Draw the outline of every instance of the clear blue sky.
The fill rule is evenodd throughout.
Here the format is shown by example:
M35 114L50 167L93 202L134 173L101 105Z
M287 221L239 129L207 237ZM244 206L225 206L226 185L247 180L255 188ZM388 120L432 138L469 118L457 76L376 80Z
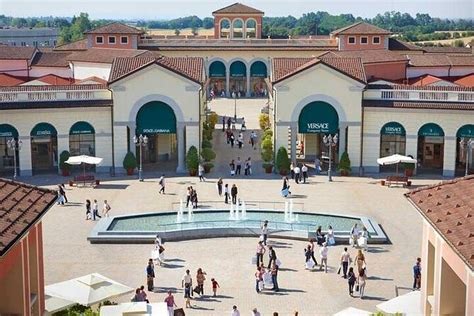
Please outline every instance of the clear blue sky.
M15 16L69 16L76 15L80 12L88 12L93 19L102 18L129 19L167 19L192 15L201 17L211 16L211 12L235 2L218 0L213 1L205 0L111 0L0 0L0 14ZM417 13L429 13L432 17L451 18L461 18L474 19L474 0L365 0L359 1L353 0L248 0L240 2L266 12L266 16L284 16L291 15L298 17L307 12L316 11L326 11L332 14L351 13L356 17L372 17L379 13L390 11L408 12L413 16Z

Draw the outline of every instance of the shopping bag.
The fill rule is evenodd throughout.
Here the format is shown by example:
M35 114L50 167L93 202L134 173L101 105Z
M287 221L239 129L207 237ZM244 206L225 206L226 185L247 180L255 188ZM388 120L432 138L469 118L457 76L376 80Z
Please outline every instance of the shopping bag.
M253 256L251 260L251 264L253 265L257 264L257 256Z
M313 259L311 258L310 260L306 261L306 265L305 263L306 269L313 269L313 268L315 265L315 263Z
M262 243L264 240L264 236L262 235L264 234L260 235L259 239Z
M340 265L337 271L338 276L341 272L341 265Z
M232 169L230 173L232 177L233 176L235 175L235 171L233 170Z
M195 286L195 289L194 287L193 292L197 293L195 294L200 294L200 290L199 286Z
M259 281L258 284L259 291L262 291L264 288L264 282L263 281Z
M159 261L164 262L165 259L164 252L163 252L159 254Z
M352 246L354 245L354 239L351 237L353 236L349 237L349 245Z
M279 267L282 265L282 264L281 260L277 258L275 261L275 265Z
M366 248L367 246L367 238L366 238L362 236L362 238L361 236L358 240L358 246L362 248Z
M329 237L328 240L328 245L335 245L335 241L334 237Z
M151 258L154 260L158 260L159 256L159 251L155 249L156 250L152 250L151 253Z
M271 288L273 287L272 276L271 278L271 273L267 272L265 274L264 272L263 279L264 287Z
M357 284L355 288L355 291L358 292L359 290L359 284Z

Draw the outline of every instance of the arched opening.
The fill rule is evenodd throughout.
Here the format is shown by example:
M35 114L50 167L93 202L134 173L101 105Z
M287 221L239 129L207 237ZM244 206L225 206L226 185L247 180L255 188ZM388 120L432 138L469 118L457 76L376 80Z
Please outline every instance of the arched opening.
M251 96L254 97L267 97L268 92L266 86L264 79L268 76L267 71L267 67L265 63L261 61L257 61L251 64L250 70L250 74Z
M42 123L38 123L32 130L30 134L31 138L32 171L33 174L52 172L57 171L58 164L57 141L57 131L53 125L44 122Z
M79 121L72 125L69 132L69 151L71 156L86 155L91 156L95 156L95 130L92 125L88 123L83 121ZM95 170L95 165L86 164L85 166L88 170L93 171ZM82 170L82 166L72 166L73 169L78 169Z
M380 150L379 157L383 157L390 156L395 154L406 155L406 130L400 123L396 122L389 122L384 125L381 129L380 134ZM396 167L395 165L388 165L384 166L380 166L380 171L383 172L390 171L394 171Z
M176 117L172 108L166 103L158 101L153 101L147 103L141 107L137 114L136 121L136 129L135 136L143 135L148 137L147 143L142 146L143 163L151 167L176 168L177 156ZM136 144L137 161L140 161L140 151L139 144Z
M247 71L246 65L241 61L235 61L231 64L230 69L230 92L232 93L234 92L240 96L245 96L246 94Z
M227 19L222 19L219 24L220 28L220 38L230 38L230 30L231 32L230 21Z
M232 23L233 27L232 28L232 38L236 39L240 39L244 38L244 27L243 20L241 19L234 19Z
M257 24L255 19L249 18L251 19L247 19L245 25L245 37L248 38L256 38L256 28Z
M17 143L19 135L17 130L12 126L8 124L0 124L0 175L13 175L15 163L14 162L16 156L16 161L17 171L18 173L19 167L19 159Z
M417 150L418 160L418 171L428 173L442 173L444 156L444 131L440 126L434 123L427 123L420 128L418 132L418 146Z
M323 143L323 139L324 135L335 135L339 133L339 117L337 112L334 107L327 103L322 101L315 101L306 105L301 111L298 120L297 155L298 158L306 161L314 161L317 157L321 162L321 167L326 170L330 159L337 164L339 155L339 142L331 148L331 157L329 157L329 147Z
M467 174L474 174L474 145L471 147L469 147L469 141L474 142L474 124L466 124L458 129L456 136L457 139L456 144L456 175L461 176L465 175L467 169Z
M219 61L215 61L210 64L209 69L209 76L210 80L209 85L209 93L210 97L225 97L226 85L226 67L223 62Z

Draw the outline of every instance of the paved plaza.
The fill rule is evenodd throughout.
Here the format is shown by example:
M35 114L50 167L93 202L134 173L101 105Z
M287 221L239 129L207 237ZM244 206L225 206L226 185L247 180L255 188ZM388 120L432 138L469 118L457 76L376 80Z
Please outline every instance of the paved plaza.
M266 315L278 310L282 315L289 315L296 309L303 315L328 315L350 306L374 311L377 303L395 297L395 286L411 286L411 268L416 257L420 255L421 235L421 218L403 196L405 189L382 187L376 179L349 177L345 178L335 177L334 183L328 183L325 176L312 176L308 184L293 185L294 202L303 203L305 212L321 212L371 216L382 225L392 244L370 247L367 257L368 273L369 277L364 300L349 297L346 281L336 274L339 256L343 246L331 247L329 254L329 264L331 268L327 274L317 271L311 272L304 269L304 242L289 240L271 240L283 264L278 280L282 290L278 293L267 291L259 295L254 290L254 266L250 263L258 238L225 238L165 243L167 264L156 268L156 293L148 294L152 302L163 301L167 289L175 290L178 306L185 306L180 285L185 269L190 269L193 275L199 266L208 273L204 291L211 293L210 278L215 277L222 287L217 298L206 297L191 301L195 308L187 310L189 315L227 315L233 304L238 306L243 315L249 315L252 307L257 307ZM120 180L107 181L96 188L68 188L67 193L70 203L66 206L54 206L44 218L44 241L46 285L90 273L97 272L132 287L146 284L145 269L152 245L90 245L86 239L95 223L85 220L85 198L102 200L107 199L112 206L111 215L145 212L157 212L170 210L172 204L185 196L186 186L192 185L198 190L202 204L218 199L214 178L200 184L197 178L183 177L169 177L166 195L159 195L157 178L148 179L142 183L131 177ZM258 176L249 181L243 177L224 180L229 183L236 183L240 190L242 200L250 201L285 202L279 194L281 182L278 176ZM415 185L427 184L431 180L414 180ZM122 302L131 299L131 294L116 300Z

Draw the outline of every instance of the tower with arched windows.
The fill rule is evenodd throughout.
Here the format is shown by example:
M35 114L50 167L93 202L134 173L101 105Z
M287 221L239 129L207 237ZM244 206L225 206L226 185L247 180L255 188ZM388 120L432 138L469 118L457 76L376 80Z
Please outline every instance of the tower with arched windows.
M255 38L260 39L262 32L262 21L264 12L240 3L235 3L213 12L214 20L214 35L216 39L224 38L233 39L250 39Z

